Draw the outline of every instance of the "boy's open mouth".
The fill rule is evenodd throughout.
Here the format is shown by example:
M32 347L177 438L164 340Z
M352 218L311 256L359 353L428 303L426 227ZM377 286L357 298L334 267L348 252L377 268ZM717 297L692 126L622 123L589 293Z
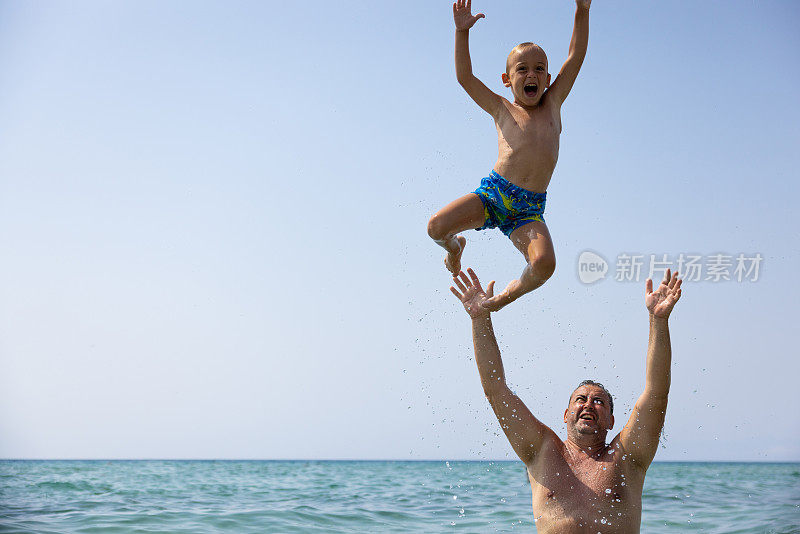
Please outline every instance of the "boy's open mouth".
M524 87L524 92L526 96L531 97L535 96L538 90L538 86L535 84L526 84Z

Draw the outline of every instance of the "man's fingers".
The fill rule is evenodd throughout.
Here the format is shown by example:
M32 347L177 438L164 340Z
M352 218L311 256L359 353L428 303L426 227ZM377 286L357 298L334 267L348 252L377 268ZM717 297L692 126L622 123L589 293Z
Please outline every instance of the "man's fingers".
M460 300L462 300L463 296L455 287L451 286L450 289L453 294Z
M472 285L469 279L466 274L462 271L458 274L466 287L471 287Z
M677 273L673 273L669 281L668 286L670 289L674 288L678 280Z
M471 8L471 0L466 0L465 5L465 6L469 11Z
M459 279L459 278L455 276L454 275L453 280L457 287L460 289L462 293L466 293L466 288Z
M493 295L495 281L493 280L491 281L490 281L487 287L486 293L487 297L492 297Z
M648 278L646 281L646 295L648 295L653 292L653 283L652 279Z
M481 13L480 13L476 15L475 18L476 21L481 18L485 18L485 14Z
M473 284L479 288L480 288L480 283L478 278L472 268L468 268L467 271L471 280Z

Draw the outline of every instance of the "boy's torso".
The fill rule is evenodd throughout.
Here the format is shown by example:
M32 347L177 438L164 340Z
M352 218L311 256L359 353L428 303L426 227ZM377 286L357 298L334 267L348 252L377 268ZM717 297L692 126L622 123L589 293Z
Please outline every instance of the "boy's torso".
M512 183L527 190L541 193L546 192L557 161L559 148L559 138L561 130L560 108L545 94L536 108L526 109L505 99L495 121L498 134L498 159L494 167L495 171Z
M600 458L577 460L572 458L561 442L545 445L537 458L528 468L528 474L531 484L534 517L539 534L570 533L638 533L641 517L641 492L645 475L629 462L622 459L623 451L612 443Z

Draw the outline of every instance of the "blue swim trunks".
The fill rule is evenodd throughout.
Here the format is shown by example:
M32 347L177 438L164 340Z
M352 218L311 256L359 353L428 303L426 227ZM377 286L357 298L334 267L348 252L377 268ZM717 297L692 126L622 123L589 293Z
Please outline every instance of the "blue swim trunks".
M485 224L476 230L498 228L507 236L520 227L534 221L544 222L543 214L545 209L546 193L535 193L512 184L494 171L487 177L482 179L480 187L474 191L483 203L485 215Z

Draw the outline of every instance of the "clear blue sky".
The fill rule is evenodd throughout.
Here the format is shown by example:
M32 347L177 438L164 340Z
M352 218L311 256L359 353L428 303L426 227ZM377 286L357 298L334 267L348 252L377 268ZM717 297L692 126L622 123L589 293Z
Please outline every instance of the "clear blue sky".
M482 394L472 356L468 319L450 292L442 254L424 232L428 217L443 204L475 188L497 157L494 125L454 81L451 3L450 2L0 2L0 458L507 458L509 448ZM548 195L547 217L558 259L556 274L544 287L494 316L509 381L538 417L564 436L561 416L573 386L584 377L602 381L616 396L617 432L643 386L647 323L641 284L606 280L587 287L576 278L577 255L589 248L612 260L620 253L761 253L764 258L757 283L689 283L671 321L675 364L664 441L656 460L800 460L796 307L800 240L797 228L800 56L798 2L611 2L594 0L588 59L564 108L560 158ZM575 4L568 1L475 1L474 9L487 13L471 34L474 72L498 93L506 54L517 42L535 40L547 51L554 74L566 56ZM469 232L464 264L502 286L521 271L522 258L501 234Z

